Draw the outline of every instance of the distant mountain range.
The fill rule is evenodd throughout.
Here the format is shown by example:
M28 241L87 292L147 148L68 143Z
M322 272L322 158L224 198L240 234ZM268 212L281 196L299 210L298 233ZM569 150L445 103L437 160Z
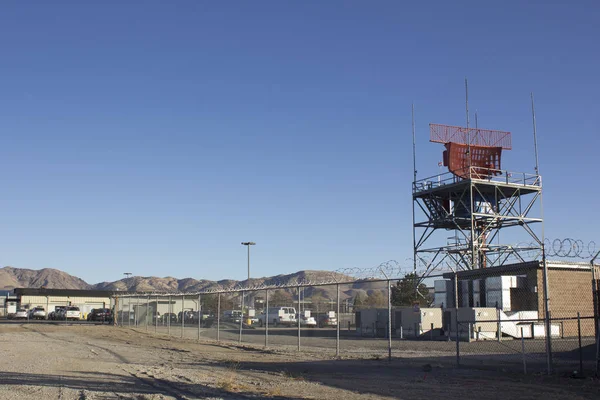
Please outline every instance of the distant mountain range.
M41 287L61 289L93 289L93 285L90 285L81 279L59 270L47 268L39 270L24 269L9 267L0 268L0 290L9 290L15 288L37 288Z
M239 286L244 287L249 287L265 285L293 285L299 281L306 281L319 282L331 280L333 273L339 281L349 280L347 276L329 271L318 271L312 270L300 271L292 274L253 279L241 281L229 280L214 281L189 278L178 279L173 277L148 277L134 276L111 282L103 282L95 284L89 284L83 280L60 270L47 268L39 270L24 269L9 267L0 268L0 290L10 290L16 288L38 288L43 287L51 289L76 289L149 292L191 292ZM384 290L383 283L364 283L362 284L340 284L340 296L342 300L354 298L360 291L367 295ZM303 297L308 299L314 296L319 296L325 299L335 299L337 295L335 285L304 288ZM296 289L285 290L296 295ZM253 295L259 295L256 291Z

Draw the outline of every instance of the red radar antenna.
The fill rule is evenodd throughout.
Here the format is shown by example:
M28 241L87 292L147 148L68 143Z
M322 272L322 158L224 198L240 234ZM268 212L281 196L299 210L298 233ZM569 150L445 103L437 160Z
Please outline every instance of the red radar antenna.
M430 124L430 141L444 144L446 149L443 153L443 165L448 167L449 171L462 178L470 178L481 179L496 175L501 174L501 158L502 150L512 150L511 133L502 131L476 128L468 128L436 124Z

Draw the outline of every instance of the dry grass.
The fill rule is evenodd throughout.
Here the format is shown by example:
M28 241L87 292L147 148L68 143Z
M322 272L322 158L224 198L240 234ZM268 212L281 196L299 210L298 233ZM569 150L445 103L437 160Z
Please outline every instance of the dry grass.
M239 392L242 388L244 386L239 384L238 374L239 366L239 362L232 362L228 366L224 376L217 380L217 387L222 390L229 392Z
M280 387L279 386L275 386L263 392L263 394L267 397L282 397L283 395Z

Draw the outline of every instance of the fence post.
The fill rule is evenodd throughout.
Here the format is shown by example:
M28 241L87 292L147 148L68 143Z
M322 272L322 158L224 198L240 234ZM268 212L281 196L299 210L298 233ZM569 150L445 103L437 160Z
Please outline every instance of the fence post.
M146 324L146 331L148 331L148 327L149 307L150 296L147 296L146 309L145 318Z
M268 339L269 319L269 290L265 288L265 295L266 307L264 315L266 316L264 318L265 322L265 348L268 348Z
M545 245L542 240L542 252L543 274L543 279L544 291L545 331L546 333L545 338L547 358L547 373L550 375L552 372L552 351L551 328L551 317L550 306L549 291L548 270L545 253Z
M297 329L297 336L298 334L297 341L297 350L300 351L301 347L301 330L300 323L301 319L300 310L300 287L299 283L297 288L298 292L298 310Z
M336 327L336 357L340 357L340 326L341 322L340 317L340 289L339 284L340 283L336 284L336 322L337 320Z
M167 325L168 329L168 336L170 337L171 334L170 325L172 314L172 296L169 296L168 301L169 299L168 310L169 310L168 313Z
M113 326L117 326L118 313L119 307L119 300L118 296L114 296L114 307L112 324ZM49 308L49 306L47 306L47 311L48 315L50 313ZM109 323L110 325L110 320Z
M125 300L124 296L122 299L121 310L121 327L124 327L124 298Z
M129 297L128 300L128 327L131 327L131 297Z
M157 333L158 319L158 310L159 298L157 294L156 298L155 313L155 333Z
M242 341L242 332L243 326L242 328L243 318L243 314L244 296L244 292L242 289L241 293L241 297L240 304L241 312L239 324L239 342L241 345Z
M387 281L387 288L388 316L388 333L387 331L388 337L388 361L392 362L392 319L391 296L391 283L389 279Z
M457 366L460 366L460 355L459 334L459 329L458 306L458 302L459 298L458 293L458 279L457 272L455 272L454 282L455 294L455 313L456 335L456 358Z
M497 319L497 341L500 342L502 337L501 326L500 317L501 319L500 309L498 308L496 309Z
M185 295L182 295L182 301L181 320L181 338L184 338L184 334L185 318L184 304L185 300Z
M217 342L220 342L220 319L221 311L220 313L221 305L221 294L219 291L218 295L217 312Z
M582 348L581 329L581 325L580 312L577 312L578 335L579 355L579 367L580 365L579 371L579 375L582 376L583 374L583 353Z
M201 329L202 313L201 300L201 296L199 293L198 298L198 341L200 341L201 335Z
M596 349L595 364L595 375L597 378L599 373L600 359L600 336L599 313L600 306L599 301L598 290L598 283L596 275L596 268L594 263L598 256L600 256L600 251L598 251L595 256L591 259L590 263L592 275L592 292L593 296L594 318L594 328Z
M526 357L525 348L524 333L524 329L525 328L521 327L521 341L522 357L524 374L527 374Z

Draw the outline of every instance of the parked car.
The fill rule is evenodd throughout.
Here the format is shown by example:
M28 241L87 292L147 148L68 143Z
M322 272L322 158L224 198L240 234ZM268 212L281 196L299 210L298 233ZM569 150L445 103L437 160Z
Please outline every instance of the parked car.
M315 327L317 326L317 322L314 317L310 316L311 317L307 317L304 315L300 315L300 325L302 326L311 327Z
M338 322L336 317L335 314L323 314L318 316L317 321L318 325L320 328L329 327L337 327Z
M198 312L196 311L187 310L183 312L184 313L180 312L177 314L177 321L180 325L181 324L183 319L184 323L189 325L198 323Z
M63 320L65 319L66 307L60 308L62 309L57 310L56 315L56 320Z
M223 312L223 320L227 322L230 322L239 323L241 318L242 318L242 311L238 310L227 310Z
M29 310L29 319L33 319L40 320L46 319L46 312L43 306L37 306Z
M81 313L79 307L74 306L70 306L65 309L64 314L64 318L62 319L71 320L80 320L81 318Z
M157 321L160 322L161 320L161 316L160 312L156 311L155 313L152 313L152 322L154 325Z
M270 326L287 325L289 326L297 324L296 313L295 308L291 307L269 307L269 309L264 311L259 315L258 319L258 323L261 327L265 325L267 318Z
M28 319L28 310L23 308L19 308L16 312L13 317L13 319Z
M60 319L59 316L60 311L64 309L66 307L64 306L55 306L55 309L49 313L48 314L48 319L53 320L58 320Z
M170 323L168 324L176 324L178 320L177 317L178 316L174 313L165 313L159 317L159 322L160 322L164 324Z
M113 317L112 315L112 311L108 308L95 308L90 311L87 316L87 321L107 322L111 322Z
M200 323L201 327L208 328L212 327L216 320L216 319L213 313L208 312L206 313L200 313Z

